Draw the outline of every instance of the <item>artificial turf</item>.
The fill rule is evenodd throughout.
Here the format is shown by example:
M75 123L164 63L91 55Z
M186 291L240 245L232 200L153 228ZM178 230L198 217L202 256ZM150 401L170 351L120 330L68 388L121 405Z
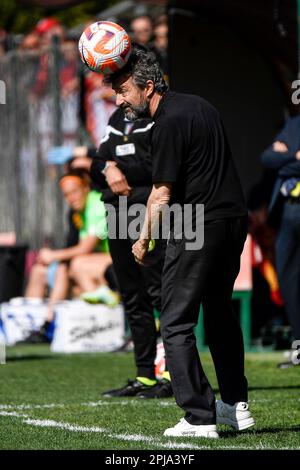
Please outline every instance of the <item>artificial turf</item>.
M98 449L115 450L152 449L300 449L300 367L284 370L276 369L276 363L282 359L282 353L252 353L247 355L246 368L249 384L249 396L252 411L257 423L254 429L238 433L225 426L219 426L220 440L209 440L201 438L167 438L162 436L164 429L175 424L183 415L173 399L155 400L144 400L133 398L115 399L101 398L101 392L124 384L128 377L134 378L133 353L87 354L65 355L51 353L48 346L20 346L7 349L7 363L0 366L0 449ZM203 353L200 358L218 397L217 384L209 353Z

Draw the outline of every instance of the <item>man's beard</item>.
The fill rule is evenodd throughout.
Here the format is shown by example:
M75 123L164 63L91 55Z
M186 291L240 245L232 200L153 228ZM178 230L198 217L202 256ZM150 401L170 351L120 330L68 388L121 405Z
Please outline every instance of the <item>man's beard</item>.
M144 118L149 117L149 103L145 102L141 104L136 106L130 105L130 107L126 104L123 108L125 115L126 118L131 121L136 121L136 120Z

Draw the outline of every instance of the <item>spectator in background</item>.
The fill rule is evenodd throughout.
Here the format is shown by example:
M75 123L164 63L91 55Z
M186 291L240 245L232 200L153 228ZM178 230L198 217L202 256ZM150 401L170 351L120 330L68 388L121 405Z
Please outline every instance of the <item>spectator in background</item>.
M6 54L7 50L7 32L3 29L1 29L0 32L0 58Z
M149 43L149 47L151 51L155 54L162 70L165 75L168 75L168 59L167 55L168 43L168 26L167 15L160 15L154 22L154 27L153 29L154 37L153 41Z
M27 288L25 293L25 297L30 298L37 298L44 299L49 291L49 298L47 316L46 320L38 332L34 331L31 332L24 342L29 343L36 343L49 342L50 338L50 327L53 316L53 311L55 303L67 298L70 288L70 281L68 273L68 264L63 262L59 263L53 263L48 266L37 261L36 263L32 268L28 282ZM78 230L73 221L74 212L71 208L68 215L68 233L65 248L69 248L78 244Z
M278 227L276 246L276 264L280 288L294 339L300 341L300 115L288 120L282 131L276 137L273 143L262 155L262 161L265 166L277 171L277 176L269 209L269 220ZM285 368L299 365L300 361L297 357L297 350L292 350L290 361L279 364L280 368Z
M24 36L20 44L19 49L21 51L39 52L41 44L40 40L40 37L37 32L33 31Z
M138 16L132 19L130 23L130 29L132 32L132 38L133 42L135 42L140 45L147 46L151 40L153 36L153 23L151 17L146 15L141 15L143 16Z
M60 76L61 92L63 97L70 94L70 90L73 91L79 86L77 75L78 54L74 42L65 39L65 32L63 27L56 18L45 18L38 22L35 29L35 33L39 35L41 49L45 53L41 56L39 68L37 72L36 79L34 84L33 91L36 95L43 95L48 91L49 81L49 49L51 46L53 37L57 37L61 45L62 59L60 70Z
M58 38L59 46L59 74L61 110L61 123L63 143L73 145L77 137L78 119L79 95L78 60L78 52L75 42L67 39L64 28L56 18L44 18L37 23L34 31L39 35L41 47L41 52L38 65L32 85L31 90L31 99L37 109L34 117L35 121L35 128L37 128L40 136L40 143L41 153L44 158L54 139L55 100L53 98L55 93L54 88L55 84L53 78L53 63L51 49L55 37Z
M252 307L252 326L251 330L254 338L261 336L262 332L271 329L271 334L273 334L273 326L278 326L283 324L284 320L284 315L283 302L280 294L275 261L275 230L268 224L267 217L267 208L270 197L270 184L273 180L269 182L267 173L265 174L260 182L254 185L249 192L247 204L249 215L249 221L248 230L252 237L252 256L253 278Z
M65 31L63 27L57 18L50 17L48 18L44 18L39 21L38 22L35 28L35 32L40 36L41 43L41 47L45 48L50 47L53 36L58 36L61 42L65 39Z
M84 123L93 143L95 147L98 147L102 138L105 133L107 123L110 117L116 108L115 101L115 95L109 86L103 82L103 75L84 71L84 74L82 78L82 109L84 116Z
M90 182L88 173L83 170L71 170L60 179L60 186L66 200L72 212L72 239L73 243L65 248L57 250L46 248L41 249L38 255L37 263L32 269L25 296L43 298L46 293L48 275L52 278L53 289L50 296L47 318L36 339L45 338L49 327L54 317L54 303L67 297L71 280L78 288L77 294L93 290L100 285L102 286L102 301L112 306L118 303L118 297L108 288L105 273L112 262L108 249L106 223L106 215L104 205L101 201L101 194L90 189ZM74 227L78 232L78 241L74 245Z

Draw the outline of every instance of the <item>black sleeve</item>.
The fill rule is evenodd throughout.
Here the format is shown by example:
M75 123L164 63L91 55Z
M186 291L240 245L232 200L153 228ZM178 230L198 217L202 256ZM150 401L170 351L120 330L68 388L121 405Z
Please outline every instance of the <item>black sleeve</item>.
M98 150L93 154L92 163L90 171L92 181L96 184L98 188L103 189L108 188L105 177L102 173L103 168L104 169L106 161L110 160L114 160L114 156L111 151L111 145L110 138L111 140L110 127L110 120L106 129L106 133L101 142Z
M94 157L92 161L92 164L90 169L90 173L92 180L97 186L99 189L103 189L108 187L107 184L105 177L102 172L105 166L105 160L103 160L100 155L99 157Z
M93 147L88 147L87 153L87 157L92 159L96 157L97 157L98 152L97 148Z
M279 170L278 175L283 178L298 177L300 177L300 161L296 160L296 161L289 163L285 165Z
M285 152L278 152L273 150L273 144L265 150L262 155L261 158L263 165L269 168L278 169L285 165L295 161L295 154L289 151ZM277 141L285 143L288 148L290 148L290 121L288 121L282 131L278 134L274 140L275 143Z
M285 165L295 161L295 156L293 153L289 152L278 152L273 150L273 143L269 148L264 151L261 157L263 165L269 168L274 169L278 169Z
M147 157L138 161L132 161L126 163L120 162L119 161L117 165L124 174L129 184L133 186L148 186L152 184L152 157L150 153L150 148Z
M151 151L153 158L152 183L159 183L164 182L169 183L176 182L178 178L180 170L183 155L185 151L184 148L185 147L181 129L176 124L176 122L169 121L158 125L154 125L153 127Z

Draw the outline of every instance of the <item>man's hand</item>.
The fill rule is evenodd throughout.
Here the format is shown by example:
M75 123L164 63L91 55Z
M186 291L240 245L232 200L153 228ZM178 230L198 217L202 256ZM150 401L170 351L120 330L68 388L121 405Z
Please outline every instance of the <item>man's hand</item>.
M116 162L110 162L109 161L110 165L105 172L105 175L107 183L113 193L124 196L128 196L129 195L132 188L129 186L126 178L122 171L116 166Z
M148 251L149 241L149 240L144 239L140 239L136 242L135 242L132 248L132 252L134 256L135 260L138 264L142 265L144 264L143 261Z
M283 152L288 152L288 148L285 143L278 141L276 141L273 145L273 150L276 152L285 153Z
M37 260L38 262L47 266L48 265L55 261L55 251L48 248L44 248L39 251L39 252Z
M296 154L296 159L299 160L300 160L300 150L298 150Z

